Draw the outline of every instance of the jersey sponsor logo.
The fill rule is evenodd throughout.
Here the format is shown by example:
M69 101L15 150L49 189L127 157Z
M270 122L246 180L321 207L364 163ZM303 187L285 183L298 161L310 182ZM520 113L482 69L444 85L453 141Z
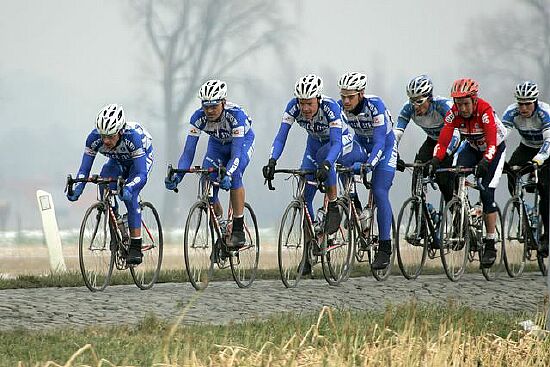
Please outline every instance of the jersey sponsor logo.
M194 126L191 126L190 130L189 128L189 135L195 136L199 136L201 131L200 129Z
M445 122L450 124L453 123L454 117L455 117L453 113L451 111L445 118Z
M329 123L329 127L333 127L340 128L342 127L342 123L340 119L335 119L337 120L334 120Z
M383 126L384 124L384 115L383 115L379 114L381 115L376 115L373 119L373 126Z
M329 108L331 107L327 105L323 105L323 110L327 117L331 120L335 119L335 115L333 111Z
M488 124L489 122L489 115L488 117L487 113L483 113L482 117L482 121L484 124Z
M291 125L295 120L295 118L289 114L285 112L283 115L282 122Z
M492 160L496 152L496 147L494 146L490 146L486 153L486 157L490 160Z
M244 135L244 126L239 126L241 127L233 128L232 131L232 136L235 137L243 137Z

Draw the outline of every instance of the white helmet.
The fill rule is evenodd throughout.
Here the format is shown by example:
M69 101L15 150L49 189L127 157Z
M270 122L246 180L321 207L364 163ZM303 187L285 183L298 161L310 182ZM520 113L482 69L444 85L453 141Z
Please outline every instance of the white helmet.
M432 94L433 89L433 85L431 79L426 75L421 75L412 79L408 84L406 90L407 94L409 98L416 98L428 96Z
M515 92L515 96L518 102L536 102L539 96L539 92L537 84L531 81L526 81L521 83L516 86Z
M125 117L124 111L121 105L115 104L109 104L102 109L99 113L96 120L96 127L98 131L101 135L112 135L118 133L124 126L126 122Z
M198 97L203 102L207 102L217 103L221 100L226 98L227 94L227 83L223 81L219 80L212 79L207 81L201 86L199 90Z
M340 89L351 90L357 90L359 91L365 89L367 84L367 75L362 73L356 72L350 72L343 74L340 78L338 82L338 86Z
M300 99L308 99L316 97L321 97L322 92L323 88L323 82L321 78L314 74L308 74L297 81L295 85L294 95Z

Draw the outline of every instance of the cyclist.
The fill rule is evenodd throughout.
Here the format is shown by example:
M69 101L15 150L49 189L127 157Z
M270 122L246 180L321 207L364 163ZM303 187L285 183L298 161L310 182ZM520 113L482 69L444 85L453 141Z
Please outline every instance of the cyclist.
M485 250L480 261L482 267L491 267L496 258L495 240L496 236L497 205L494 201L494 192L502 173L505 155L505 145L506 129L496 115L490 104L483 99L478 97L479 85L475 80L467 78L455 80L450 93L455 103L445 118L445 123L440 133L429 168L433 173L440 165L445 156L447 148L452 138L454 128L458 128L461 136L467 142L458 155L456 165L464 167L475 167L475 177L482 180L480 194L483 205L484 218L487 234L484 240Z
M283 115L281 125L273 143L270 157L267 165L263 167L263 174L265 179L273 179L276 163L283 151L292 124L296 122L308 132L306 147L301 164L301 169L308 170L316 170L316 180L326 183L326 193L329 201L325 231L330 234L335 233L340 224L341 216L336 203L337 196L336 175L334 164L341 155L349 153L352 147L352 138L347 127L343 122L341 108L334 100L322 94L323 82L321 78L314 74L309 74L296 81L294 92L295 97L289 101ZM313 214L313 199L317 189L314 185L307 185L304 194L309 212Z
M424 163L431 160L440 132L443 127L445 117L452 105L452 100L439 96L433 96L433 85L431 79L426 75L419 75L410 80L406 88L406 92L409 99L403 106L398 117L397 125L394 129L394 133L397 141L399 143L411 119L426 133L427 137L415 157L415 162ZM436 175L436 180L446 202L451 201L453 194L453 184L451 175L446 175L442 173ZM441 163L442 167L452 167L452 158L450 154L447 154ZM403 170L402 161L398 159L397 170ZM452 138L458 140L457 135ZM456 145L453 141L450 146Z
M508 129L516 128L522 138L521 142L507 163L512 166L525 164L531 162L539 166L548 161L550 154L550 105L538 100L539 92L537 84L531 81L524 81L516 86L515 93L516 103L510 104L503 115L503 123ZM541 240L544 255L548 256L548 233L550 181L549 169L547 165L540 173L539 181L540 211L543 220L544 232ZM509 175L508 183L509 191L513 193L515 179Z
M139 193L145 185L153 162L153 154L152 137L139 123L126 121L125 114L122 106L117 104L109 104L100 111L96 120L96 128L88 135L81 165L77 174L77 178L83 178L88 177L97 153L101 153L108 158L100 173L101 177L115 177L122 176L126 180L119 197L126 205L128 216L128 224L130 232L130 239L129 252L126 259L127 264L137 265L142 262L141 211L139 205ZM77 201L84 189L86 183L76 183L72 195L66 194L69 201ZM115 189L117 185L113 183L111 188ZM117 207L115 204L115 212L119 212Z
M338 102L342 108L348 124L355 131L354 140L361 149L354 149L352 153L342 159L342 164L353 167L358 174L362 163L367 163L373 168L372 187L375 202L378 208L377 217L379 229L380 241L379 249L371 266L375 270L385 269L390 263L392 250L391 241L392 207L389 198L389 192L395 173L397 157L397 145L392 128L393 124L391 114L380 97L373 95L366 95L367 75L357 72L349 72L342 75L338 82L341 98Z
M225 173L222 168L219 187L214 187L213 197L215 214L221 219L223 211L218 195L219 189L230 190L230 200L233 211L232 233L231 242L228 247L237 249L242 247L246 241L244 230L244 213L245 191L242 180L244 172L249 162L254 150L255 135L251 127L252 121L245 111L239 106L226 100L227 92L227 82L212 79L205 82L199 89L198 97L201 101L201 108L197 109L190 119L190 125L184 148L178 163L178 169L188 169L192 164L201 131L209 135L207 150L202 164L203 168L218 167L225 167ZM165 187L169 190L174 190L183 178L184 174L176 174L171 179L165 178ZM218 174L214 173L211 178L216 179Z

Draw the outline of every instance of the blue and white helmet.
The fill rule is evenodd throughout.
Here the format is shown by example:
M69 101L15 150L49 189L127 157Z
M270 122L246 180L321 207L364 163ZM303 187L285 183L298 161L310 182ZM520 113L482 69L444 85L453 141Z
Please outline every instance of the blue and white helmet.
M367 75L362 73L356 72L350 72L343 74L340 78L338 82L338 86L340 89L351 90L357 90L357 91L365 89L367 85Z
M300 99L308 99L317 97L321 97L323 88L323 82L321 78L314 74L308 74L297 81L295 85L294 95Z
M198 97L202 102L214 102L216 103L226 98L227 94L227 83L223 81L219 80L212 79L207 81L201 86L199 90Z
M412 79L408 84L406 90L408 97L411 99L428 96L432 95L433 89L433 85L431 79L426 75L421 75Z
M109 104L102 109L99 113L96 120L96 127L98 131L101 135L112 135L117 133L124 128L126 122L125 117L124 111L121 105L115 104Z
M515 92L515 96L518 102L528 103L537 101L539 94L539 92L537 84L531 81L526 81L521 83L516 86Z

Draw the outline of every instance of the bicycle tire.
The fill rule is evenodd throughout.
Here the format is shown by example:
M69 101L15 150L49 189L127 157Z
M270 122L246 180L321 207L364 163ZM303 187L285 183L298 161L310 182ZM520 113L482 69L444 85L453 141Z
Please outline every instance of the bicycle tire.
M482 273L486 280L491 281L497 279L505 269L504 260L504 254L506 250L505 244L506 246L503 228L503 222L501 212L497 205L497 220L495 225L496 231L495 247L497 251L495 262L490 268L481 267ZM485 225L483 225L483 236L485 239ZM478 255L482 256L482 252Z
M281 220L278 238L278 263L281 279L286 288L295 288L300 281L304 267L305 261L309 261L305 245L304 212L304 208L302 203L298 201L292 201L285 210Z
M109 284L113 270L115 259L115 251L111 251L112 233L110 226L109 217L104 205L102 202L97 202L88 208L81 223L79 238L79 264L82 276L85 284L88 289L93 292L104 290ZM119 241L116 237L112 241Z
M505 234L506 242L503 259L506 270L509 276L513 278L521 276L524 270L526 262L527 245L526 238L526 220L524 213L520 212L523 205L520 199L516 197L508 200L504 208L504 224L503 233Z
M140 202L141 214L142 253L143 253L142 263L137 266L130 266L130 271L135 284L142 290L150 289L155 284L158 279L161 267L163 255L163 232L158 212L150 202Z
M539 269L541 272L543 276L547 276L548 268L548 256L545 257L541 255L539 251L537 249L537 261ZM541 243L540 243L542 235L543 229L543 223L542 216L539 214L537 229L536 230L537 232L535 237L537 238L537 245L538 249L540 249Z
M248 288L254 281L256 277L260 252L260 242L258 225L256 216L251 206L246 202L244 205L244 230L246 238L246 243L235 255L230 257L230 264L233 277L239 288Z
M422 201L415 197L409 197L403 204L399 212L395 239L398 264L401 272L406 279L412 280L417 278L421 272L427 257L427 248L428 242L426 238L428 234L428 228L423 211ZM422 236L422 228L425 228L424 236Z
M455 198L446 204L443 214L442 221L440 227L440 252L444 270L448 278L452 281L458 281L464 273L468 259L470 240L470 232L468 214L462 202Z
M187 274L190 282L196 290L202 290L206 288L212 278L214 265L213 256L214 233L209 215L208 207L206 203L202 201L196 201L190 209L186 221L184 233L184 258Z
M322 246L321 259L323 274L328 284L334 286L339 285L342 281L347 280L350 270L350 265L354 250L353 241L353 227L350 219L348 205L346 201L339 199L337 203L342 214L340 225L338 230L333 234L329 236L325 235Z

